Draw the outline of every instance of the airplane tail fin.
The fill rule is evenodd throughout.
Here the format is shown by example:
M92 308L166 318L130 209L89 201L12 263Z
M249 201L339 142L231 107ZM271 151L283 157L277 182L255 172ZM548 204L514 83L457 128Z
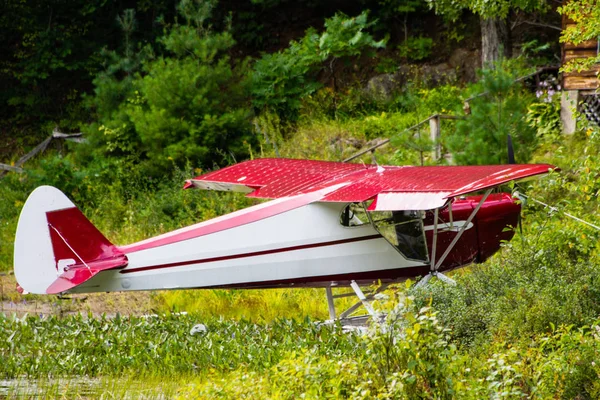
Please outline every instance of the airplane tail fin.
M50 186L40 186L31 193L22 210L19 218L14 247L14 272L19 285L24 291L40 294L56 294L64 292L90 279L101 271L127 266L127 257L105 238L102 234L60 190Z

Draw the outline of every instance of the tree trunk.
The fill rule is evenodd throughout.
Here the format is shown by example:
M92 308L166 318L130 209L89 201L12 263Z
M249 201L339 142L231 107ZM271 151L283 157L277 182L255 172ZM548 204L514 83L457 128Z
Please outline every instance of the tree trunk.
M483 68L495 68L496 62L500 60L502 56L507 57L507 58L512 56L512 45L510 36L510 30L505 20L498 18L490 18L484 19L483 16L480 20L481 25L482 47L481 55Z

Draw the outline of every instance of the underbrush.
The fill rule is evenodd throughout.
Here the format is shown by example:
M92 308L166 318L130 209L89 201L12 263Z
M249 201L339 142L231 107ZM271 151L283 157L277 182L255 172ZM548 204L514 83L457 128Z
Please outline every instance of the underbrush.
M312 349L301 348L286 352L277 364L260 372L244 367L225 373L216 372L195 381L182 389L180 398L198 397L205 398L335 398L369 399L374 398L424 399L510 399L525 398L538 399L571 398L592 399L600 396L600 367L596 362L600 349L600 328L597 324L582 328L562 327L513 344L495 341L483 352L475 355L463 352L452 343L452 330L443 327L432 308L415 309L411 297L403 297L382 325L373 325L367 334L356 339L363 345L357 347L354 352L322 355Z
M182 398L341 398L368 399L372 398L501 399L597 398L600 393L600 367L597 362L600 351L600 328L597 321L583 327L563 326L510 343L499 341L490 342L484 351L471 353L463 351L452 342L452 330L444 327L432 307L417 308L413 298L400 294L383 305L392 307L384 324L375 324L364 334L343 332L339 327L320 325L310 321L277 320L267 324L257 324L246 321L203 320L194 315L167 314L145 317L117 317L113 319L77 316L62 318L0 318L0 355L4 361L0 378L33 382L62 377L85 377L90 380L113 381L171 379L178 387L167 386L169 392ZM201 322L202 328L193 328Z
M234 322L215 318L205 320L194 315L163 314L159 316L109 318L78 315L64 318L27 316L22 318L0 317L0 352L3 362L0 377L8 380L25 376L31 378L41 377L78 376L96 377L103 376L121 377L128 376L139 378L151 376L172 377L198 375L205 376L211 372L228 372L243 366L258 371L263 371L277 364L285 352L303 349L309 349L319 355L352 354L359 346L356 336L340 334L334 329L316 324L309 320L276 320L269 324L257 324L244 320ZM203 324L204 328L195 333L191 330L198 324Z
M502 251L485 264L473 266L455 274L459 282L457 286L442 285L437 282L426 289L414 292L418 304L424 306L430 304L439 312L440 321L453 329L453 341L484 352L480 347L496 341L516 342L544 333L548 333L560 325L579 327L588 324L600 315L600 230L566 216L564 212L577 216L596 226L600 225L598 197L600 190L600 156L600 137L598 130L590 129L585 132L553 147L551 156L536 161L550 162L562 167L562 171L532 182L519 185L518 189L529 196L523 211L523 232L518 228L513 240L504 244ZM553 206L549 209L536 202L540 200Z

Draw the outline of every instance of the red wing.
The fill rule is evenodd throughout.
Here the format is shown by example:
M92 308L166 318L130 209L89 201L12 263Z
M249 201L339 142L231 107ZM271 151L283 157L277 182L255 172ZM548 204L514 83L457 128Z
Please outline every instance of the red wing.
M374 210L391 209L429 209L441 207L448 199L469 193L497 186L512 181L547 173L557 168L548 164L501 165L479 166L450 166L406 167L392 166L381 167L369 165L320 161L281 159L260 159L245 162L197 177L187 182L185 186L216 190L231 190L249 193L248 197L267 198L279 198L313 191L337 185L341 187L322 198L321 201L336 202L359 202L376 199L370 208Z
M374 167L360 164L307 160L285 159L256 159L237 164L199 176L186 182L186 187L193 187L211 190L237 191L251 193L248 197L271 198L278 198L300 193L325 181L333 180L359 170L363 170Z

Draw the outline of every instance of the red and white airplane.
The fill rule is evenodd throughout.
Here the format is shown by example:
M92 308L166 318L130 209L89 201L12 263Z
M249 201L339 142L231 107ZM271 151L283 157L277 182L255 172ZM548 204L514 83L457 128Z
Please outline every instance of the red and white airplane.
M491 193L498 185L547 173L557 168L551 165L443 166L424 167L371 165L287 159L259 159L244 162L188 180L183 188L242 192L253 198L273 200L123 247L114 245L100 233L63 193L50 186L39 187L29 197L21 212L16 235L14 258L15 276L22 289L31 293L48 294L201 288L325 287L332 307L331 287L351 284L361 299L360 284L370 284L375 281L392 282L411 277L424 276L423 283L434 275L449 281L441 272L485 260L498 250L501 242L512 239L514 231L506 228L517 224L521 206L508 193ZM464 196L475 192L484 192L475 196Z

